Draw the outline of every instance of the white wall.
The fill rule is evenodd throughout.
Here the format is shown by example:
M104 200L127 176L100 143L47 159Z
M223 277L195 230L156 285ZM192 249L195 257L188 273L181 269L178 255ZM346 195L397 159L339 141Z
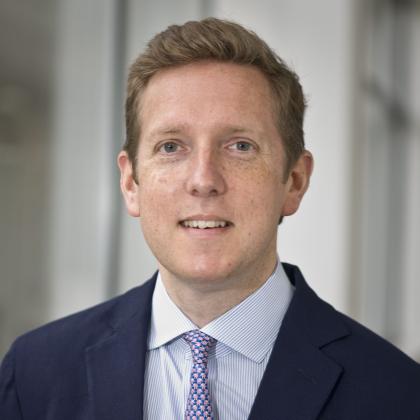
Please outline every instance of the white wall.
M70 1L60 0L59 5L57 42L55 91L51 162L51 202L49 278L50 285L49 308L49 318L56 318L97 303L106 297L106 275L109 240L110 210L110 201L115 158L110 154L112 149L112 123L113 101L112 95L113 77L114 0Z
M420 94L420 81L418 76L420 72L420 55L417 50L420 43L420 8L417 7L417 13L413 16L414 22L412 28L413 38L411 42L412 54L411 53L412 65L410 73L412 84L412 91L410 99L410 124L411 128L408 140L409 158L407 165L407 202L403 203L404 217L406 221L404 233L407 239L404 250L403 264L405 268L404 274L406 281L402 296L403 312L402 323L405 327L403 331L400 344L407 352L420 361L420 267L419 261L420 243L420 157Z

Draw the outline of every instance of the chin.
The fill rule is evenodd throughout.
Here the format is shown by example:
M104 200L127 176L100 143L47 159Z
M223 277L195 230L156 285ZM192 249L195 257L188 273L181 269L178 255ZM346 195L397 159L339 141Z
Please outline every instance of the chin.
M190 267L189 266L189 270L185 270L185 274L184 278L188 279L192 281L203 283L207 282L212 283L225 279L230 276L231 273L226 269L222 267L218 267L212 266L208 267L198 266Z
M203 259L195 259L193 258L181 266L173 267L173 269L168 269L171 266L166 266L168 272L176 278L193 284L202 284L215 285L226 281L233 273L233 265L226 262L224 263L219 260Z

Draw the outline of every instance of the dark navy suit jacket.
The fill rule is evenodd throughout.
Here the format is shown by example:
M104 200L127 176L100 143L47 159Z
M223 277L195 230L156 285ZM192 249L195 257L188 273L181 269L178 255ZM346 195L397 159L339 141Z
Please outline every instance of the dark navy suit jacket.
M297 268L285 264L286 273L296 288L294 295L281 327L249 418L256 420L420 420L420 366L393 346L322 301L308 286ZM42 327L17 339L2 363L0 375L0 420L139 420L143 418L143 394L146 348L152 296L156 275L147 283L103 304Z

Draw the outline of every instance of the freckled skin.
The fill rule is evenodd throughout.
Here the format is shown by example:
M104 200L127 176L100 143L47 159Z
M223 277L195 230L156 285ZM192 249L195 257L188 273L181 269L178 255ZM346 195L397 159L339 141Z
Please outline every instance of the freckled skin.
M274 269L276 258L277 224L280 216L295 213L307 186L312 164L310 153L305 153L284 183L285 154L273 115L272 99L269 84L264 75L255 67L209 61L196 63L160 71L150 81L142 98L141 135L138 152L138 186L132 179L131 167L123 151L119 159L122 176L121 184L129 213L140 218L144 236L157 259L165 285L173 289L185 287L203 292L226 292L231 289L242 299L262 284ZM231 222L232 226L222 232L203 238L180 226L180 221L197 214L212 215Z

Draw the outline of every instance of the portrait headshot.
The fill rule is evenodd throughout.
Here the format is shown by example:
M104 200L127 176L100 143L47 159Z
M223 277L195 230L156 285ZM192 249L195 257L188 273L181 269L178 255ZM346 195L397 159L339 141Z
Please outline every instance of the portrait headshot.
M312 125L307 126L306 113L322 127L335 127L333 111L330 120L319 120L316 108L327 105L306 92L305 81L310 77L301 62L290 62L273 43L269 30L263 34L233 15L210 16L162 24L135 53L126 71L116 72L124 81L125 95L118 100L118 77L104 78L84 89L94 102L102 84L113 86L119 114L124 111L124 140L108 149L111 171L118 171L118 183L96 171L100 148L95 151L95 143L79 151L85 191L92 199L106 184L108 200L95 200L100 220L112 228L96 244L107 244L101 269L104 277L111 279L106 292L88 301L91 286L87 269L71 256L73 252L87 253L89 241L82 236L62 246L52 240L60 261L77 275L68 276L55 307L79 301L79 308L68 306L68 312L50 311L50 318L20 332L8 343L0 370L0 420L151 420L155 419L276 420L420 420L420 373L418 340L408 328L405 336L398 334L404 321L411 326L418 312L402 292L419 289L396 280L414 263L406 246L404 265L391 247L389 264L377 265L375 257L386 247L384 237L372 233L375 226L382 232L383 213L392 215L392 202L404 202L402 193L382 202L372 183L365 216L357 217L368 182L361 174L372 166L373 149L343 148L340 138L311 144ZM66 214L90 233L91 225L80 210L71 210L75 195L60 192L60 185L78 186L78 167L62 185L55 177L56 198L63 211L54 219L57 226L66 226ZM353 194L340 214L333 190L341 181L353 179ZM332 87L338 73L323 60L322 52L307 52ZM391 245L403 247L402 225L396 220L386 230ZM335 229L343 224L345 209L353 209L345 233L351 239L342 249L334 239L344 236ZM119 125L109 126L106 117L98 123L109 136L118 136ZM111 282L129 267L130 288ZM86 62L66 63L83 68L105 65L86 56ZM124 211L124 225L112 222L112 209ZM320 214L323 235L310 235L317 223L314 216ZM298 218L316 208L308 227ZM120 50L115 47L112 62L125 61ZM69 117L71 109L58 107L57 115ZM69 167L57 161L54 166L62 175ZM328 89L324 91L326 103L335 108ZM144 240L148 250L145 255L136 241ZM350 159L357 155L350 177ZM129 230L129 241L121 239ZM52 239L60 234L51 229ZM343 263L341 250L348 255Z

